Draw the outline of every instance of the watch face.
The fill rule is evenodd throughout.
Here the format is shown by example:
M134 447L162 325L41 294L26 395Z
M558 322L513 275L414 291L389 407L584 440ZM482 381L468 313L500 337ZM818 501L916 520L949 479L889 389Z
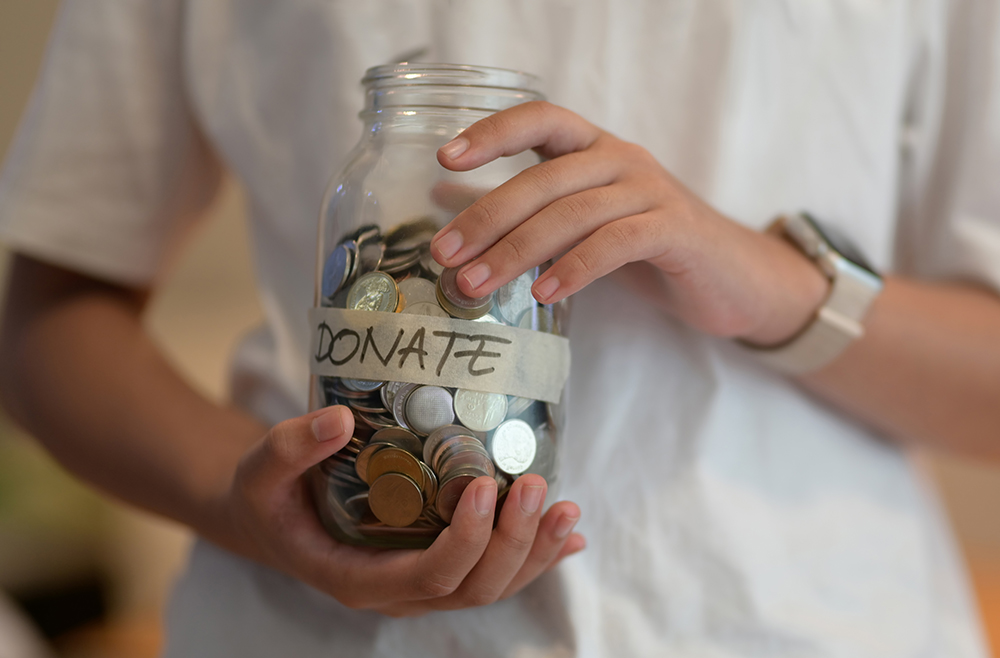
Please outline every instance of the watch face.
M800 215L807 220L826 242L841 255L855 265L877 277L881 277L869 263L850 239L834 227L820 223L812 216L804 212Z

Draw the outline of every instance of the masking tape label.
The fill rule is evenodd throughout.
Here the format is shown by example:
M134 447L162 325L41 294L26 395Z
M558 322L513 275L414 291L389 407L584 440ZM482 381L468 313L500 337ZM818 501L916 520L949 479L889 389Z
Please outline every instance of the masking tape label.
M313 307L309 312L311 339L310 371L316 375L383 381L399 381L505 394L558 403L569 373L570 361L569 340L561 336L503 325L421 315Z

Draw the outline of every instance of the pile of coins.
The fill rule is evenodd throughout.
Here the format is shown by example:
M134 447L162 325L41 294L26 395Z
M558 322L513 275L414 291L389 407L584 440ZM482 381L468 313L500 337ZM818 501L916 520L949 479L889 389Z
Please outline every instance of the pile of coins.
M328 481L327 501L363 534L394 533L404 529L433 536L449 523L464 490L476 477L488 476L497 479L499 509L515 477L523 473L537 473L550 480L555 476L554 407L540 401L499 394L401 382L384 382L332 377L318 377L325 405L344 404L353 410L356 433L345 448L322 463L320 469ZM375 226L362 227L338 244L325 261L321 284L322 306L372 311L406 313L487 322L557 333L562 322L554 307L537 304L530 291L539 270L529 271L485 298L467 298L456 286L456 269L444 269L430 256L429 245L438 225L428 218L400 225L384 234Z

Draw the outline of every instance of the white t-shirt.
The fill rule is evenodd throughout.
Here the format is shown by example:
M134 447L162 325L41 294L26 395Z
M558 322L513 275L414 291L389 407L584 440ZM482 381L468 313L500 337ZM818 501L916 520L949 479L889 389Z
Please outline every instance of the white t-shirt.
M426 48L423 59L519 68L543 76L550 100L649 150L687 185L733 219L758 228L779 212L806 209L842 228L882 270L929 278L958 278L1000 289L1000 3L994 0L663 1L559 0L411 0L236 2L229 0L66 0L57 23L40 82L0 182L0 239L31 255L128 285L153 284L178 237L211 197L222 165L246 187L258 282L267 323L238 353L233 377L235 399L269 423L304 412L308 377L306 312L313 296L316 220L325 186L359 135L360 79L365 68ZM898 448L723 342L692 330L604 279L575 296L570 339L574 357L561 472L562 495L580 504L589 548L515 598L488 607L396 620L350 609L287 577L200 542L175 593L169 620L167 656L436 656L695 656L982 657L985 651L961 572L933 503Z

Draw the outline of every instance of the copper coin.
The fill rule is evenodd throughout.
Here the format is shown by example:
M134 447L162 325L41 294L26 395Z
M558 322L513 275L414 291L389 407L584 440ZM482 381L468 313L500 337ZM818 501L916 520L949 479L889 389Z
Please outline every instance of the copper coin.
M418 437L408 430L398 427L389 427L378 431L372 436L371 441L378 441L387 442L404 449L413 454L419 457L422 455L422 443Z
M450 523L464 491L481 474L474 472L458 472L440 484L435 504L435 508L440 516L446 523Z
M382 475L390 472L406 474L416 482L422 483L423 473L417 458L407 451L396 447L390 447L379 450L372 455L368 462L366 472L368 482L372 482Z
M389 472L382 475L372 483L368 497L368 503L375 516L385 524L394 527L405 527L411 525L419 518L424 507L424 499L420 487L413 479L402 473Z

